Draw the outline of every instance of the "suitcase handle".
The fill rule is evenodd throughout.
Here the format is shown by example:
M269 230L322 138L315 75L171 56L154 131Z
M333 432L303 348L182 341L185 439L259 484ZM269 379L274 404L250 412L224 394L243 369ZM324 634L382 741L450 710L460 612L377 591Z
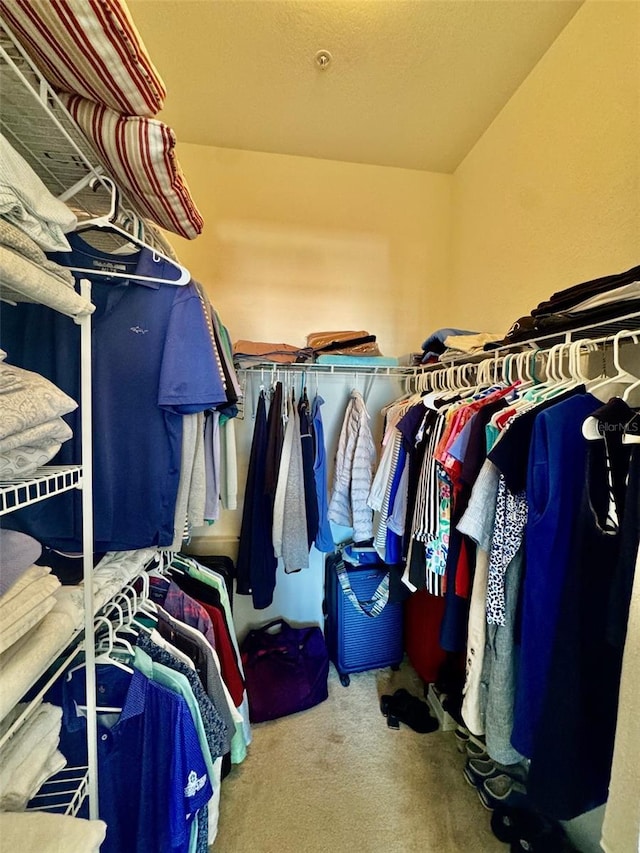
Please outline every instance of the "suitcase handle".
M385 573L380 583L371 598L365 601L360 601L357 597L351 586L348 573L341 553L338 552L334 561L334 568L338 577L342 590L356 609L368 617L374 618L380 614L384 609L389 599L389 572Z

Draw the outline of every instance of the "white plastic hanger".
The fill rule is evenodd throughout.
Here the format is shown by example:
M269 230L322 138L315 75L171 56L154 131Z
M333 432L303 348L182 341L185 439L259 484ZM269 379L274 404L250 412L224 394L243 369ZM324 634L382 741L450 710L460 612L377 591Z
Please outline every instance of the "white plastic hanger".
M111 278L117 278L159 284L183 286L191 282L191 275L186 268L146 243L142 239L119 226L116 222L118 211L119 192L115 184L110 178L102 177L92 181L89 186L94 190L100 185L106 185L111 192L110 208L108 214L79 221L75 229L78 233L91 229L105 230L120 236L129 243L140 249L145 249L151 252L155 263L164 262L176 271L177 275L176 280L169 280L163 277L148 276L102 270L94 268L68 267L72 271L93 278L100 276Z
M612 340L613 344L613 362L616 372L612 377L604 377L587 386L587 391L604 402L615 396L620 396L629 386L638 382L640 378L622 367L620 360L619 344L622 337L630 337L635 340L635 336L633 332L624 330L614 335Z
M613 377L606 377L587 387L588 392L604 402L615 396L627 394L626 401L628 402L630 391L640 386L640 377L630 373L622 367L620 360L619 344L622 337L630 337L636 342L636 335L629 331L622 331L613 336L613 361L616 372ZM588 440L597 440L603 438L599 425L599 421L591 415L584 422L582 428L583 436Z

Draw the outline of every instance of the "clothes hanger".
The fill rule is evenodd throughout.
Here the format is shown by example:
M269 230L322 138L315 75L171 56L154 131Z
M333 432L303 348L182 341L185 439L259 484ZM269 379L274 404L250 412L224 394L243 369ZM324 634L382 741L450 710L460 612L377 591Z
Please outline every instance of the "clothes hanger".
M638 382L640 378L622 367L620 360L620 349L619 345L622 337L631 337L635 342L635 336L633 332L628 330L623 330L614 335L612 339L613 347L613 363L616 373L611 377L605 377L587 385L587 391L605 403L612 397L621 395L629 386Z
M621 337L630 337L636 343L636 337L632 332L624 330L613 336L613 364L616 370L614 375L587 386L587 390L594 396L604 402L608 401L613 397L620 397L627 402L631 391L640 386L640 377L630 373L621 365L620 358L619 346ZM597 418L591 416L586 418L582 426L582 433L585 438L590 441L600 440L604 437Z
M119 191L114 181L107 177L93 178L89 185L94 192L99 186L106 186L111 193L109 210L107 214L79 221L74 231L78 233L93 229L103 230L118 235L137 248L146 250L152 253L153 262L166 264L178 273L176 279L169 280L163 277L140 275L133 273L122 273L96 268L68 267L74 273L85 274L93 278L99 277L116 278L149 283L182 286L188 284L191 280L191 274L186 268L148 244L142 239L121 227L116 221L118 215L119 199Z

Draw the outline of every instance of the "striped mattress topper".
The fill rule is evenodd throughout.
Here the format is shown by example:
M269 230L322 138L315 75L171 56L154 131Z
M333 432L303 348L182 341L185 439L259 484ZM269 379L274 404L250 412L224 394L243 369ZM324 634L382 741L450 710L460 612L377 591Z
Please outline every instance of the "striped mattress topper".
M76 94L124 114L153 117L163 108L167 90L149 56L125 3L120 0L0 0L0 13L35 65L54 88L61 92Z
M175 153L176 138L173 130L161 121L137 116L123 115L79 96L60 94L61 100L92 146L108 172L128 196L140 214L167 230L191 240L201 233L204 225L203 219L192 197Z

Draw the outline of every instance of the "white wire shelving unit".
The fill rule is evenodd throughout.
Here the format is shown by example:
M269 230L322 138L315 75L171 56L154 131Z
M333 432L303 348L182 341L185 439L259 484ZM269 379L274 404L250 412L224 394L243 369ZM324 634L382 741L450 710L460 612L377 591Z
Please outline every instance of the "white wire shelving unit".
M67 202L82 215L99 216L109 209L111 190L108 183L103 183L104 171L95 154L47 82L32 64L4 21L0 17L0 131L37 174L52 194ZM41 664L39 673L32 679L26 707L3 732L0 742L5 743L31 715L47 690L76 657L81 647L78 641L83 631L87 641L84 645L87 677L87 732L88 762L87 771L71 791L71 777L65 780L68 814L76 813L88 794L90 818L98 818L97 734L93 632L93 559L91 393L91 316L86 314L73 319L80 326L81 402L82 412L82 465L64 467L48 466L38 470L31 477L0 483L0 515L4 515L74 488L81 488L82 511L84 623L63 646ZM83 281L80 294L90 302L90 284ZM89 188L95 180L98 191Z

